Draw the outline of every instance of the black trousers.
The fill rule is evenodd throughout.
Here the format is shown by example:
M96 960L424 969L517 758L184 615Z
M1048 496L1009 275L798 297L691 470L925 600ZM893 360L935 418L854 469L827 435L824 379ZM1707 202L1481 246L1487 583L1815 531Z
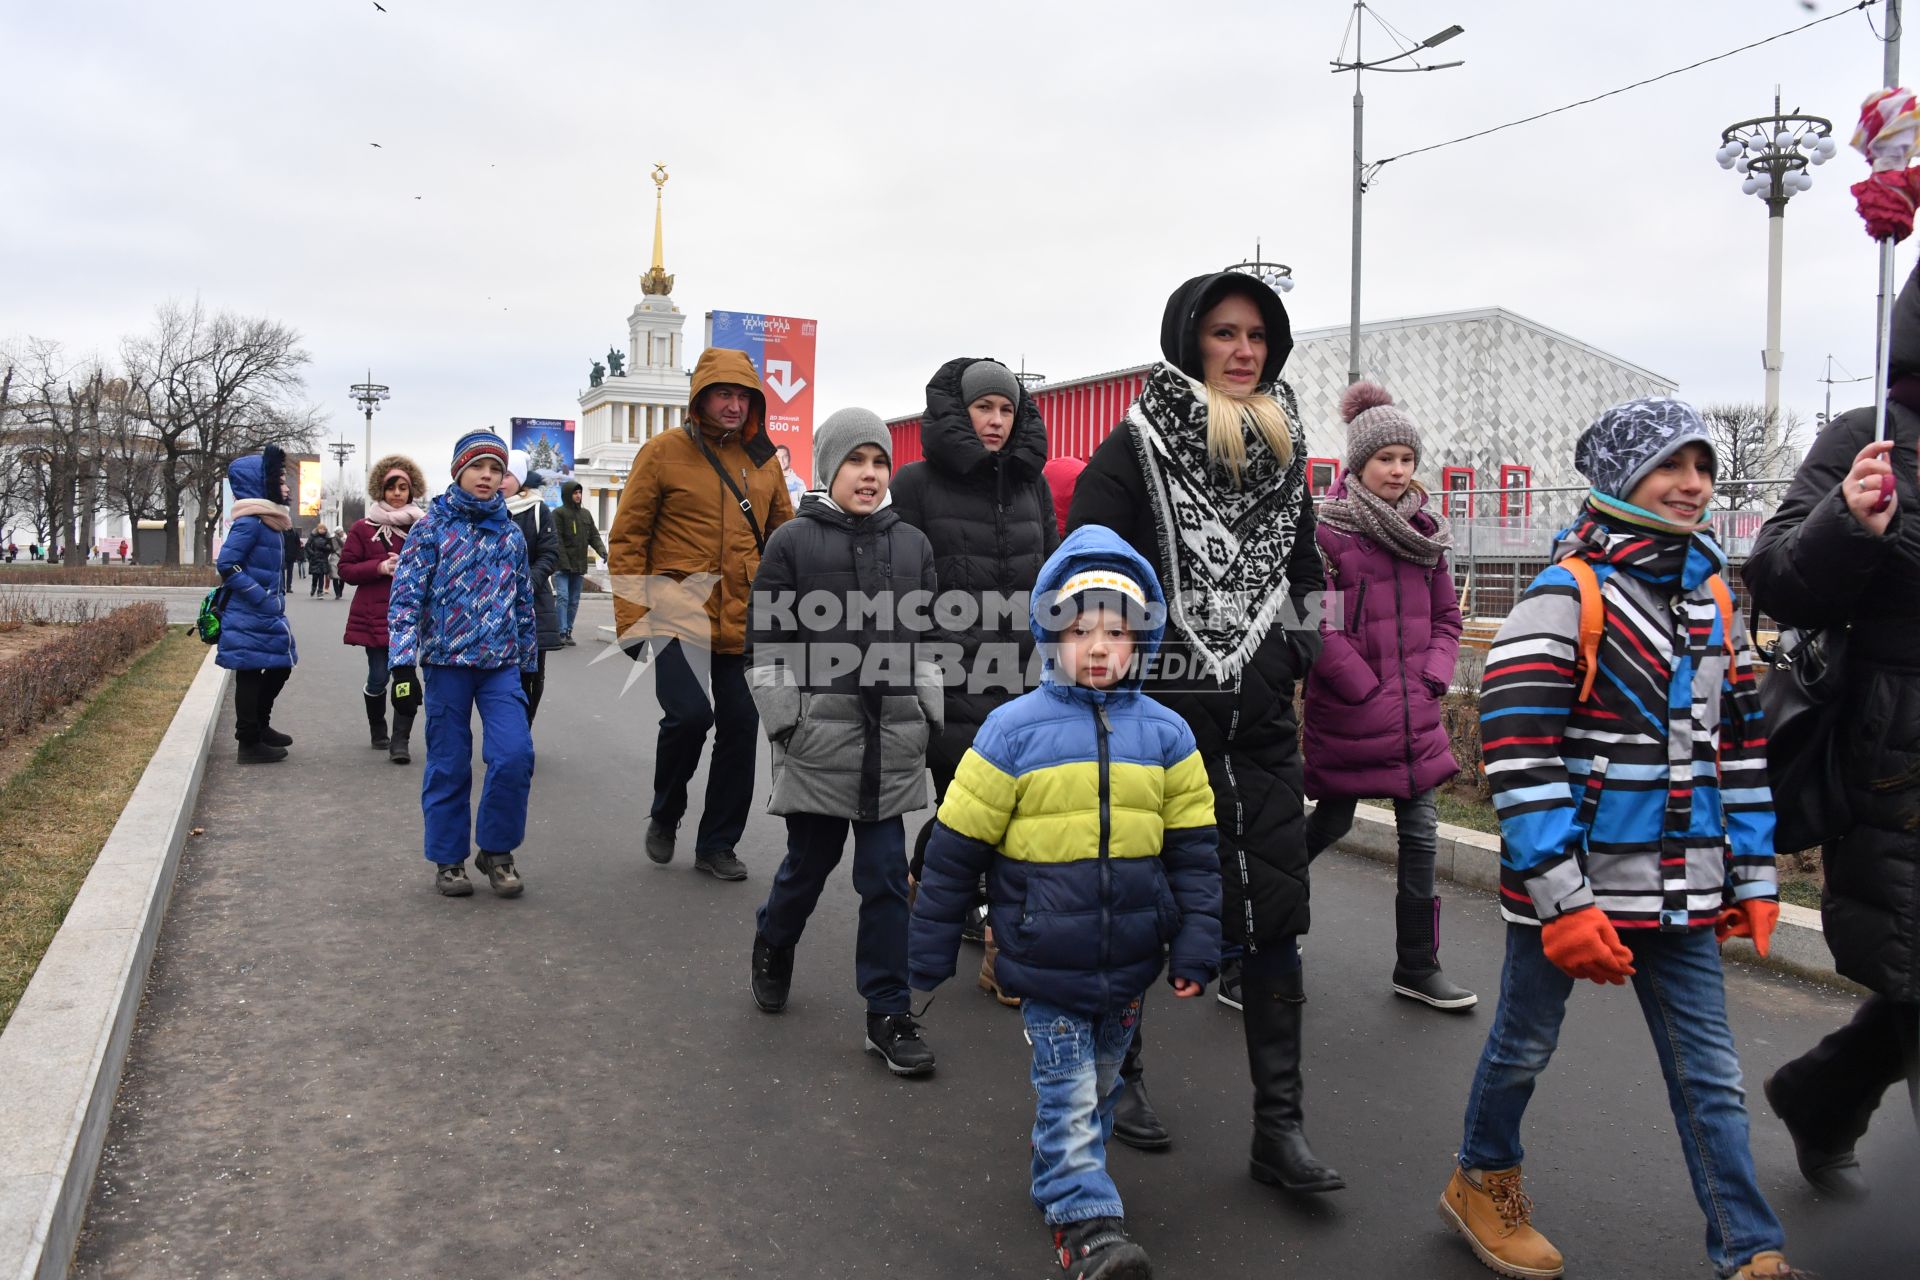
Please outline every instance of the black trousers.
M933 734L929 741L927 752L927 764L932 774L935 791L935 812L927 817L917 833L909 865L909 874L916 883L921 877L932 826L940 804L957 770L961 758L949 756L944 748L943 734Z
M759 717L746 682L747 658L741 654L726 655L684 646L677 638L657 647L654 663L657 697L663 712L659 725L652 818L667 827L677 827L688 806L688 784L697 767L710 729L715 734L705 797L694 848L696 856L732 850L741 838L753 797Z
M1795 1126L1817 1135L1821 1148L1836 1151L1851 1149L1867 1130L1872 1115L1888 1087L1905 1079L1917 1112L1920 1116L1920 1004L1901 1002L1876 994L1863 1001L1850 1023L1832 1033L1805 1054L1781 1067L1774 1078L1775 1095Z
M547 663L548 650L541 650L538 655L538 668L527 690L527 714L530 727L533 722L543 694Z
M240 670L235 673L234 700L236 721L235 736L239 743L248 744L259 742L262 731L269 726L274 703L290 676L290 668L271 668L258 670Z

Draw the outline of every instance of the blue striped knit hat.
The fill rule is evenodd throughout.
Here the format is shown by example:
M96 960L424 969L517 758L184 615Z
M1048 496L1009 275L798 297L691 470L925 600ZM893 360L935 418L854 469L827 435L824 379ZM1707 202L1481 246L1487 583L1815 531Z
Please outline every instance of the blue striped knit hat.
M505 441L489 429L479 429L466 434L456 443L452 463L452 477L457 482L464 469L483 457L494 457L504 473L508 466L508 450Z

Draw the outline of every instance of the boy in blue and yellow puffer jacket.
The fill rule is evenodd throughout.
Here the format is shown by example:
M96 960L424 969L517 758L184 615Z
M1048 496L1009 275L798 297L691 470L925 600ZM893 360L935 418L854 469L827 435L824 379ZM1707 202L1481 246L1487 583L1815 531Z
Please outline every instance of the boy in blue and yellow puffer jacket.
M1042 685L991 712L962 760L938 813L910 926L911 985L927 991L954 973L962 925L984 871L1001 986L1020 998L1038 1103L1033 1133L1032 1197L1046 1214L1060 1265L1071 1274L1137 1273L1146 1256L1124 1233L1122 1201L1104 1166L1122 1060L1133 1036L1142 997L1171 951L1170 981L1179 997L1197 997L1218 972L1221 898L1213 795L1191 731L1182 718L1140 693L1141 664L1153 659L1164 632L1165 602L1152 567L1112 530L1092 524L1073 532L1041 568L1032 598L1033 630L1047 659Z

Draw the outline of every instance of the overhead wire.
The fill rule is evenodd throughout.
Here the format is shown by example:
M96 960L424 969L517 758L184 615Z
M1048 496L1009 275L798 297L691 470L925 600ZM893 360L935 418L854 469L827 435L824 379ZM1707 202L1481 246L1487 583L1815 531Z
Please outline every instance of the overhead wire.
M1805 31L1813 27L1868 9L1877 4L1880 0L1860 0L1850 7L1815 19L1799 26L1678 68L1571 103L1445 141L1405 151L1367 164L1364 181L1371 182L1381 169L1395 161L1427 153L1481 138L1619 95L1736 55Z

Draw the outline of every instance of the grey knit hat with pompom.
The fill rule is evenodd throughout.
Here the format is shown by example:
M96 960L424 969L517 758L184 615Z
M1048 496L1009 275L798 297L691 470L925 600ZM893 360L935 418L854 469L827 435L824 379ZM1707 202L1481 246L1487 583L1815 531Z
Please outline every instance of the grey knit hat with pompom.
M1373 455L1389 445L1405 445L1414 451L1417 463L1422 451L1420 431L1410 416L1394 403L1392 396L1376 383L1362 381L1350 385L1341 398L1340 407L1341 417L1348 423L1348 439L1345 463L1348 474L1357 475Z

